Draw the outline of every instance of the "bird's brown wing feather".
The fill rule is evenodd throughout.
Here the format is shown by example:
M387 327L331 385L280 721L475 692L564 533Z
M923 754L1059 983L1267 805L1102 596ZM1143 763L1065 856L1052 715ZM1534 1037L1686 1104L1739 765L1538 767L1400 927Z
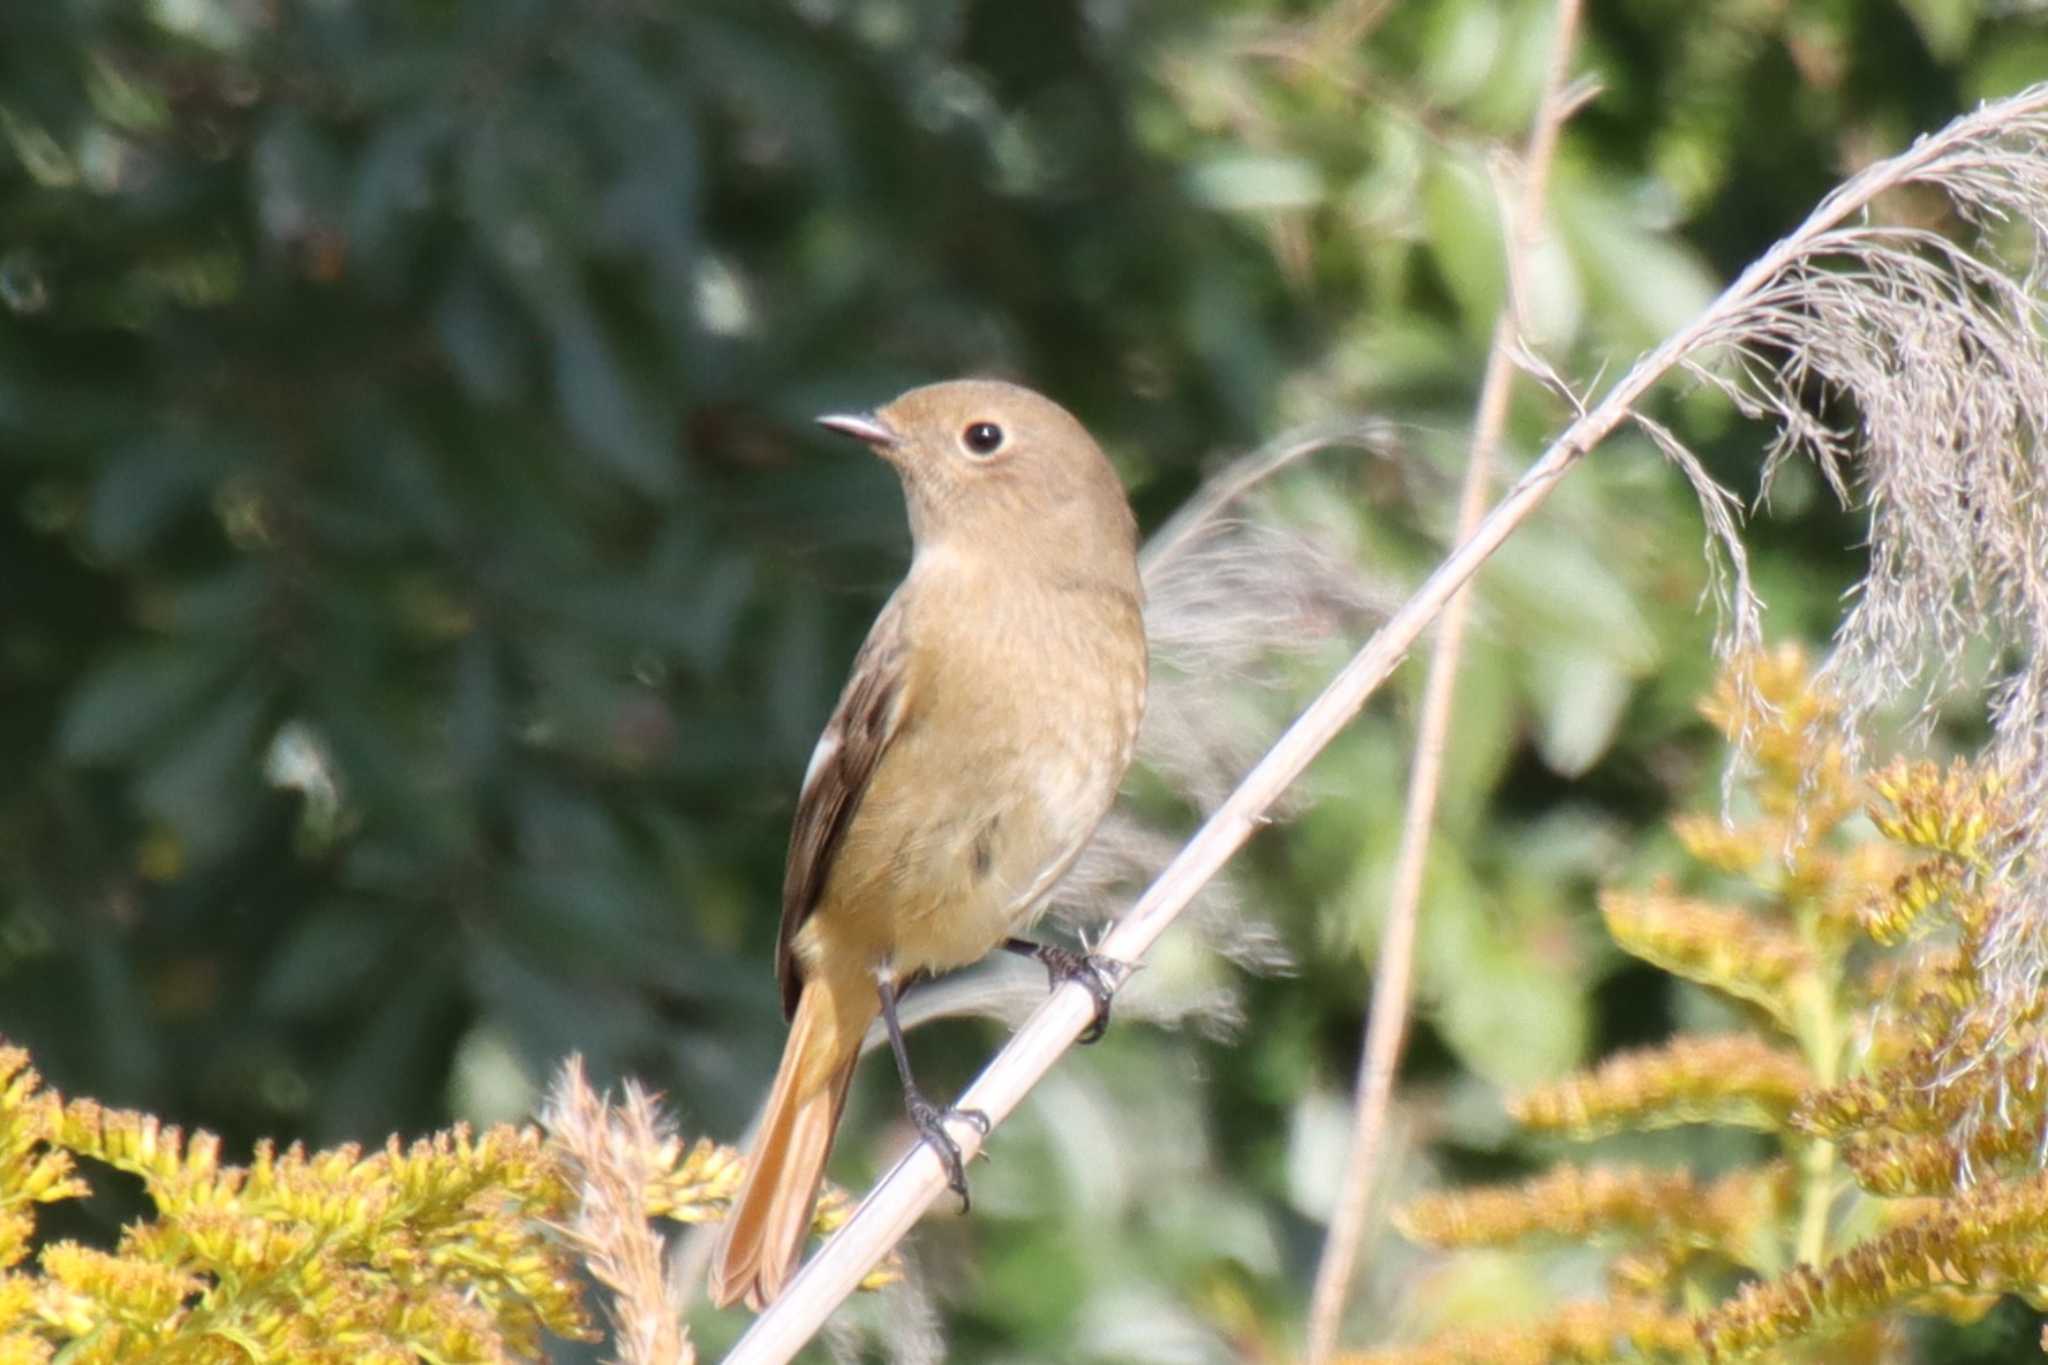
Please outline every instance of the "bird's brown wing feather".
M903 594L900 590L880 613L854 663L848 682L818 743L797 804L787 862L777 954L777 971L786 1017L793 1017L802 988L801 968L795 954L795 935L818 905L838 849L880 760L899 731L908 701Z

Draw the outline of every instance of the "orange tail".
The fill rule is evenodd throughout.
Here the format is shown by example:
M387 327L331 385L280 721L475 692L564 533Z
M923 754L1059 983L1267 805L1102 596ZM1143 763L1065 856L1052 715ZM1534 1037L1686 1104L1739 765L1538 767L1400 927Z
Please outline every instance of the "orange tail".
M865 1031L880 1006L871 991L836 991L820 976L804 984L743 1182L728 1214L709 1276L709 1297L722 1308L742 1299L756 1312L776 1297L798 1262Z

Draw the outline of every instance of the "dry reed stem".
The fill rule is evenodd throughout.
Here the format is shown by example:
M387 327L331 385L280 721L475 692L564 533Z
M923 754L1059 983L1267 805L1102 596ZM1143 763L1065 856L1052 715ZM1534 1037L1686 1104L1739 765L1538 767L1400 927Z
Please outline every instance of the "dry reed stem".
M1461 589L1447 602L1433 646L1419 719L1393 887L1380 944L1355 1100L1354 1120L1334 1212L1313 1287L1307 1327L1308 1365L1326 1365L1336 1351L1345 1301L1356 1272L1382 1152L1394 1080L1405 1041L1412 997L1416 928L1470 599ZM1580 9L1579 0L1559 0L1546 75L1523 157L1520 189L1503 238L1511 289L1493 329L1458 506L1456 537L1469 537L1483 514L1493 458L1506 418L1520 333L1517 299L1527 256L1540 237L1549 171L1563 124L1583 101L1568 85Z

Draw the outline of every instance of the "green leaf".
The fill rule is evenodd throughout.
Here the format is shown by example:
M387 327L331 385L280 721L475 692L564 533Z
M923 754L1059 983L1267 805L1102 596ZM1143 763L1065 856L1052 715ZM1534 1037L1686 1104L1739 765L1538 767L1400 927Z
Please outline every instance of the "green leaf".
M1581 177L1559 176L1552 218L1565 239L1593 305L1622 344L1646 349L1695 319L1720 291L1720 284L1698 255L1670 233L1644 225L1642 211L1611 192L1584 184Z
M486 775L497 766L505 737L506 719L504 688L493 643L482 634L473 634L462 642L457 656L447 718L451 754L458 770L470 779Z
M1590 1000L1573 962L1536 951L1562 933L1539 908L1523 914L1493 888L1478 883L1467 866L1439 842L1430 861L1418 956L1420 986L1428 1001L1430 1018L1454 1053L1469 1068L1501 1086L1514 1087L1561 1074L1582 1059L1590 1033Z
M161 754L142 775L137 787L138 802L158 820L178 832L184 841L203 855L215 850L268 795L258 751L258 732L269 706L267 688L245 683L214 702L200 719L179 729Z
M59 730L59 750L68 760L90 763L107 763L129 758L145 748L167 741L203 698L233 671L237 661L233 653L216 648L188 645L160 646L121 655L97 668L69 699Z
M385 120L360 158L348 210L348 235L359 272L392 293L403 284L411 260L401 247L414 230L428 222L436 194L435 174L454 125L441 108L430 107Z
M1446 739L1438 823L1447 833L1475 831L1487 811L1498 780L1513 755L1520 716L1511 658L1496 642L1468 630L1454 696L1452 719ZM1419 679L1426 671L1415 670Z
M302 109L290 104L273 105L249 165L253 182L256 215L267 238L278 245L296 247L318 231L337 231L342 227L348 177L337 151L333 134Z
M1631 676L1640 676L1654 669L1661 654L1657 637L1631 589L1593 546L1580 537L1550 526L1529 526L1505 543L1490 563L1483 590L1502 632L1530 651L1585 651L1603 654Z
M584 446L630 484L649 495L660 496L674 490L678 472L673 444L663 439L650 406L632 388L614 351L599 334L593 321L579 310L563 310L554 324L554 372L557 400L568 428Z
M1298 157L1234 155L1214 157L1191 168L1187 175L1190 193L1200 202L1224 211L1263 212L1307 209L1321 202L1326 192L1321 175L1313 164Z
M129 561L145 553L177 517L199 500L208 486L215 461L200 447L177 439L151 437L139 442L109 462L94 484L85 522L86 536L96 551L114 561Z
M1505 297L1506 283L1502 230L1495 193L1476 157L1447 155L1433 165L1426 178L1423 199L1428 237L1446 286L1458 303L1465 332L1472 337L1489 336Z
M260 969L257 1005L264 1014L302 1019L320 1015L349 1004L361 991L376 985L380 965L401 937L401 923L361 905L338 903L307 910L291 927L283 943Z
M1530 662L1531 689L1538 709L1537 745L1547 765L1562 776L1577 777L1589 770L1608 751L1632 693L1632 678L1607 655L1593 652L1538 653Z
M473 399L492 404L508 402L519 394L533 367L522 324L494 284L473 266L458 267L434 311L433 322L442 347L454 367L455 373Z
M187 580L163 595L159 608L164 628L183 635L223 637L233 640L237 646L253 637L275 585L263 561L247 559L228 563L223 569Z
M1547 527L1530 527L1501 548L1484 586L1501 631L1528 655L1526 686L1538 719L1536 742L1547 764L1559 774L1575 777L1599 761L1613 741L1637 680L1650 674L1662 655L1656 635L1628 586L1587 543Z
M1980 16L1980 6L1977 0L1902 0L1902 7L1912 19L1930 53L1942 63L1952 62L1966 54Z
M1501 49L1505 27L1497 0L1444 0L1428 9L1425 48L1416 79L1436 101L1448 104L1459 103L1480 91L1492 71Z

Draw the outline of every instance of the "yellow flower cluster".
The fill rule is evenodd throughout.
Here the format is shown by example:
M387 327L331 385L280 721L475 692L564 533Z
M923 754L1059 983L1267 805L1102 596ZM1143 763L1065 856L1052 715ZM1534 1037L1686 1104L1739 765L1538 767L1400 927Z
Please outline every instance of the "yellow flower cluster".
M1510 1110L1524 1126L1585 1140L1697 1122L1755 1129L1776 1140L1779 1156L1704 1184L1681 1172L1564 1163L1515 1187L1427 1196L1399 1216L1410 1237L1445 1248L1590 1241L1611 1248L1608 1303L1567 1305L1540 1321L1458 1335L1362 1358L1380 1365L1436 1365L1440 1362L1805 1359L1851 1362L1897 1359L1903 1315L1928 1313L1968 1322L2006 1292L2048 1307L2048 1177L2037 1173L2048 1139L2047 1005L1990 1034L1971 1023L1984 987L1976 967L1997 935L2016 874L2003 841L2016 822L1999 775L1965 764L1897 763L1861 782L1828 731L1836 709L1797 651L1784 650L1735 665L1701 710L1751 757L1743 820L1687 814L1672 823L1681 846L1714 875L1747 883L1747 895L1709 899L1668 888L1604 894L1599 905L1614 940L1630 953L1742 1005L1756 1031L1672 1040L1519 1097ZM1856 947L1917 944L1889 959ZM1882 838L1859 833L1859 812Z
M1782 1028L1793 1029L1795 1006L1816 971L1816 953L1788 925L1776 924L1743 907L1684 898L1665 891L1640 894L1611 891L1600 896L1601 914L1615 942L1633 955L1664 970L1741 1000L1772 1016Z
M406 1147L395 1141L369 1156L351 1145L320 1153L260 1146L247 1168L220 1164L218 1141L209 1134L184 1135L152 1117L43 1092L21 1049L0 1049L0 1268L0 1361L22 1365L50 1360L60 1347L67 1363L147 1359L175 1362L481 1361L538 1352L542 1335L590 1336L574 1265L544 1225L565 1211L568 1193L538 1130L498 1127L476 1137L461 1127ZM156 1206L157 1218L131 1225L111 1251L60 1241L41 1247L35 1274L21 1273L33 1231L28 1204L87 1194L74 1162L80 1158L138 1176Z
M1930 1211L1865 1240L1822 1268L1801 1265L1772 1280L1751 1284L1700 1321L1700 1338L1713 1358L1734 1359L1757 1356L1777 1345L1812 1338L1819 1329L1905 1309L1930 1310L1965 1322L1983 1313L2001 1293L2016 1293L2039 1307L2048 1297L2048 1175L2037 1175L2023 1182L1991 1186L1933 1205Z
M722 1216L741 1173L732 1149L676 1139L637 1090L618 1108L581 1087L579 1108L554 1131L501 1125L477 1135L461 1125L426 1139L367 1152L352 1144L317 1152L259 1144L247 1166L223 1165L215 1136L183 1133L149 1115L61 1097L42 1088L24 1050L0 1043L0 1365L77 1365L145 1359L170 1365L287 1361L309 1365L408 1365L540 1358L545 1336L592 1340L598 1335L583 1299L581 1270L618 1291L623 1260L632 1262L633 1315L612 1314L617 1328L665 1337L664 1360L692 1359L679 1319L662 1295L661 1244L646 1220L698 1223ZM81 1172L97 1164L140 1178L156 1215L128 1226L111 1249L35 1240L35 1206L91 1193ZM843 1194L820 1217L843 1217ZM593 1213L601 1187L616 1196ZM580 1067L563 1069L580 1086Z
M1713 1123L1781 1132L1796 1104L1813 1083L1812 1071L1798 1052L1749 1033L1679 1039L1667 1045L1618 1055L1595 1070L1515 1097L1508 1108L1517 1120L1530 1128L1562 1131L1580 1139L1694 1123Z
M1757 1231L1780 1213L1787 1195L1788 1168L1778 1165L1740 1170L1704 1186L1686 1173L1636 1167L1558 1165L1520 1185L1428 1196L1411 1203L1396 1216L1401 1229L1416 1240L1443 1247L1507 1246L1532 1238L1553 1238L1577 1245L1591 1239L1614 1239L1667 1252L1714 1252L1737 1264L1745 1263Z
M1836 1145L1861 1185L1876 1194L1945 1193L1992 1176L2031 1174L2048 1135L2048 1080L2038 1060L2048 1045L2042 1001L2014 1011L1993 1031L1973 1010L1984 988L1977 969L2007 905L2012 869L2002 869L1996 843L2013 824L2000 775L1959 764L1895 763L1872 779L1871 820L1880 832L1918 858L1862 904L1858 917L1872 939L1887 946L1939 934L1947 939L1918 953L1904 970L1884 976L1873 996L1880 1020L1864 1075L1807 1097L1793 1117L1798 1128Z
M1342 1365L1553 1365L1557 1362L1590 1365L1606 1362L1696 1362L1704 1359L1691 1318L1651 1301L1617 1296L1608 1300L1569 1304L1541 1323L1517 1327L1460 1331L1420 1347L1352 1354L1340 1358Z

